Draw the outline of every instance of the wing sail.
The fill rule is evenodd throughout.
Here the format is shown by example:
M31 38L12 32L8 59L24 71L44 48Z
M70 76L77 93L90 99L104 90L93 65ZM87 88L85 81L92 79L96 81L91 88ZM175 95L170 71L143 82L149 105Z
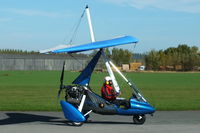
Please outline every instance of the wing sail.
M72 83L74 84L85 85L85 86L89 85L90 80L91 76L92 73L101 55L101 51L100 49L97 53L88 64L86 67L82 72Z
M133 43L137 43L138 41L139 40L134 37L130 36L122 36L124 37L120 37L108 40L100 41L95 42L86 44L79 45L67 47L68 48L63 48L55 50L50 51L48 52L57 53L64 53L64 52L68 53L72 53L86 51L96 49L98 49L110 47L121 45Z

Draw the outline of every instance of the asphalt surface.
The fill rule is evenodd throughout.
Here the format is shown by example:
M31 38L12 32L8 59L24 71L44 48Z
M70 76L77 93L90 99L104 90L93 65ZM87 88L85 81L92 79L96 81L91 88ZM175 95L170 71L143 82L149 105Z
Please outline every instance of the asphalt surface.
M62 112L6 112L0 111L0 133L76 133L118 133L200 133L200 111L157 111L153 117L147 114L147 121L142 125L136 125L132 124L132 116L122 116L114 115L112 116L92 114L90 116L90 121L84 124L80 127L75 127L70 125L68 121L63 116Z

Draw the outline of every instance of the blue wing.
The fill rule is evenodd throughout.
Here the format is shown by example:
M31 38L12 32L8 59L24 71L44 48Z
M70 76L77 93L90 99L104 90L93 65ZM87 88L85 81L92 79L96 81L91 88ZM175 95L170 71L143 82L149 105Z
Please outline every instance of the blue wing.
M98 49L110 47L121 45L133 43L137 43L138 41L139 40L131 36L123 36L125 37L121 37L109 40L101 41L99 41L91 43L75 46L64 48L56 50L51 51L51 52L56 53L61 53L63 52L72 53L86 51L96 49Z

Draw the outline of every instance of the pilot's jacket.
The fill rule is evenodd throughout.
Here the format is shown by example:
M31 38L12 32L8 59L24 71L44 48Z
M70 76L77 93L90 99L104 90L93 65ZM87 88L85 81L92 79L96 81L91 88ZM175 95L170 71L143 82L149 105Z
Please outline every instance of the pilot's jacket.
M104 84L101 89L101 94L103 98L109 101L113 101L116 100L117 94L112 86L108 84Z

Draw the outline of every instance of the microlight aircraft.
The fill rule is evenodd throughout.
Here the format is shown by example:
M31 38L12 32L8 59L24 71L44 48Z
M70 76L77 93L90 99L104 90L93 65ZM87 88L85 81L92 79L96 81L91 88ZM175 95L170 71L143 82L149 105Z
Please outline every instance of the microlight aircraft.
M85 68L80 74L72 83L71 85L64 85L63 81L64 79L65 62L64 61L60 79L60 88L58 92L58 98L63 90L65 90L65 100L60 100L60 102L65 118L71 122L75 126L79 126L86 122L88 118L90 113L92 112L104 115L124 115L133 116L133 124L143 124L146 119L146 114L152 114L155 112L155 108L151 106L139 91L139 90L134 83L127 79L106 55L104 51L105 48L121 45L136 43L139 42L137 38L130 36L124 36L107 40L99 41L95 41L93 30L91 22L90 12L88 6L85 7L84 13L86 12L90 30L91 42L86 44L71 46L61 46L54 48L41 51L41 53L74 53L91 50L98 49L97 53L91 60ZM98 61L101 56L103 57L105 65L107 69L108 73L112 80L114 89L118 93L120 93L120 88L118 84L114 74L112 68L121 76L130 87L133 91L132 95L128 101L129 107L127 108L120 106L106 100L91 90L90 83L91 75Z

